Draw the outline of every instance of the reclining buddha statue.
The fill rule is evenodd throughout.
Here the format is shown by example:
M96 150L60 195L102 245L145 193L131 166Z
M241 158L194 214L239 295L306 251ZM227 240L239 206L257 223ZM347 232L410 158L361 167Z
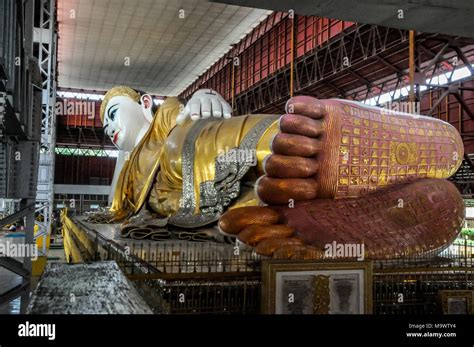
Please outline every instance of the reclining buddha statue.
M175 98L167 98L155 111L151 96L123 85L107 91L101 106L101 117L106 133L120 150L128 154L115 180L111 211L116 221L124 221L125 225L145 211L164 228L176 228L192 232L206 226L217 226L224 235L232 235L262 255L284 258L300 257L307 258L322 253L326 244L364 244L366 258L380 259L438 251L447 245L457 236L464 218L463 201L456 187L446 179L456 172L463 158L463 143L455 127L438 119L387 110L352 101L333 99L320 100L307 96L295 96L288 101L284 115L255 114L230 117L230 107L221 96L211 90L201 90L195 93L185 107Z

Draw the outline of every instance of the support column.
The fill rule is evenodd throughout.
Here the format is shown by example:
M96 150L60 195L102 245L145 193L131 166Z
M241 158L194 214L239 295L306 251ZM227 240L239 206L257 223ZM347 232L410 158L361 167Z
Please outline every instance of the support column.
M51 232L51 226L54 197L54 166L56 135L56 115L54 114L56 98L56 50L57 40L56 29L55 0L36 0L40 5L40 20L39 27L35 29L34 43L40 48L37 51L41 74L43 78L43 82L42 87L43 91L41 141L40 164L38 174L37 199L37 203L40 207L38 213L42 215L43 221L38 224L40 229L38 234L43 236L43 244L41 248L45 253L47 237Z
M295 54L294 50L295 46L295 28L296 14L293 13L293 15L291 18L291 45L290 66L290 97L293 97L294 93L294 62Z
M412 105L414 104L416 100L415 95L415 34L413 30L410 30L409 33L409 79L410 87L409 100Z

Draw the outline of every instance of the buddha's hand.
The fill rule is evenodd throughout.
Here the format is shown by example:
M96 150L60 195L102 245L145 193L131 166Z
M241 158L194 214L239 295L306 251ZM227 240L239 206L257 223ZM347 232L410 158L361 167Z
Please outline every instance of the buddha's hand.
M202 89L197 91L196 91L176 119L176 124L181 125L189 118L194 121L211 117L223 118L227 119L231 117L232 110L231 107L222 96L212 89Z

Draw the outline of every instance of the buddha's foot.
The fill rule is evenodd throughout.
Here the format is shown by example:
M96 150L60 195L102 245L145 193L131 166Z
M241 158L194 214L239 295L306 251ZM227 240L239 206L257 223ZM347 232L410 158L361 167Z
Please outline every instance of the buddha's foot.
M427 179L405 184L394 185L360 197L334 200L330 199L319 199L298 203L293 208L284 206L248 207L237 208L227 212L219 219L219 227L224 233L236 235L239 240L250 246L254 246L257 253L276 258L314 259L328 257L328 249L336 245L341 245L347 250L353 245L362 247L365 259L379 259L394 258L437 251L452 242L459 232L464 218L464 210L462 198L454 185L446 180ZM352 258L350 254L341 254L333 253L332 257Z
M408 183L425 178L447 178L455 172L461 163L463 156L463 145L459 133L449 124L434 118L413 115L390 111L344 100L320 100L306 96L298 96L289 100L286 107L286 114L280 118L280 132L274 138L271 145L272 153L263 161L265 174L256 181L256 192L260 200L269 205L277 205L312 200L316 198L356 198L392 185Z

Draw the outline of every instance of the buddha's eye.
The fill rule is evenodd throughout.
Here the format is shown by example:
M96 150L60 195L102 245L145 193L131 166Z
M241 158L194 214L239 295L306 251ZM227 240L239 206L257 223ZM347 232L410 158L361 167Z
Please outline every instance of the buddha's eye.
M112 121L114 121L117 109L117 105L114 105L110 107L108 111L108 118Z

